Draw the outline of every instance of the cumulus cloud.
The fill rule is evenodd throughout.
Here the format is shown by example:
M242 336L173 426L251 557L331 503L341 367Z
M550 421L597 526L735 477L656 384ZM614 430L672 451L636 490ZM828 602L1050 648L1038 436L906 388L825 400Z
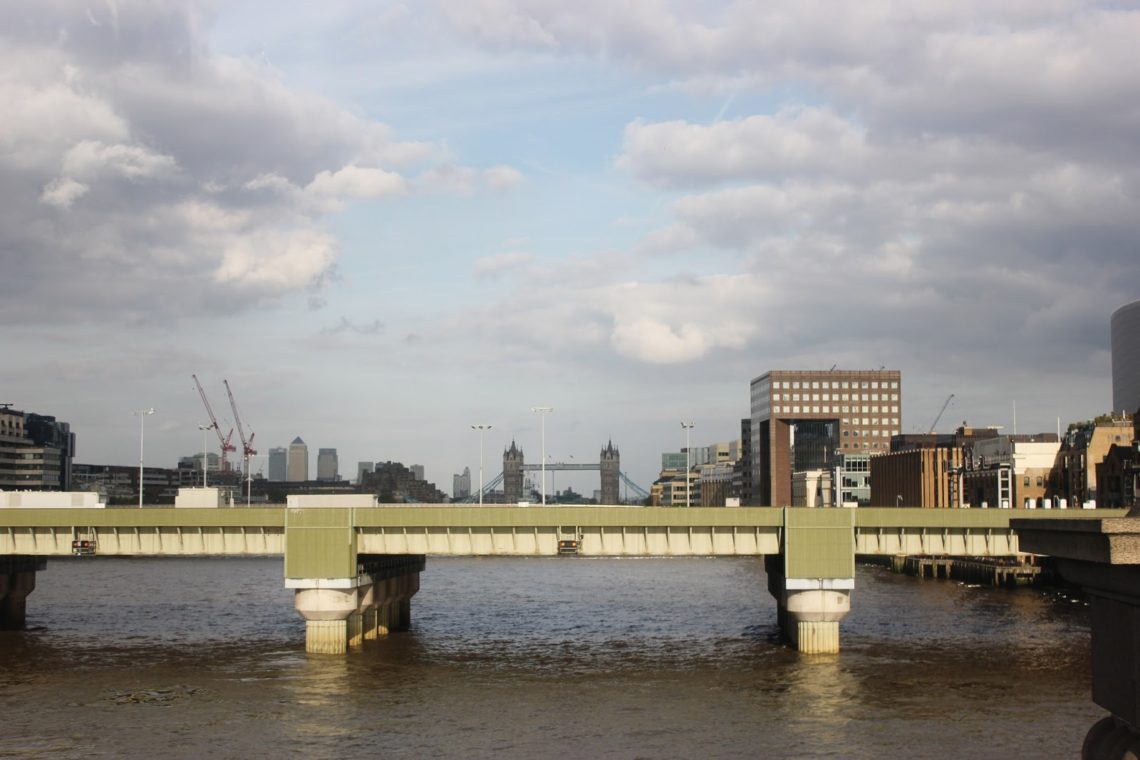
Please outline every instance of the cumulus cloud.
M399 168L429 164L443 156L439 144L399 141L390 127L360 118L321 97L288 88L274 72L250 61L214 53L206 42L210 18L198 5L133 2L95 6L56 2L20 2L5 9L11 22L0 31L0 95L6 106L0 126L0 242L8 283L20 283L0 307L5 321L55 321L122 312L124 302L152 312L152 320L197 315L205 303L225 302L230 310L299 292L308 297L331 281L338 257L338 241L322 229L325 215L351 200L379 200L408 192L409 185Z
M651 260L617 302L588 287L559 297L579 300L581 311L613 320L607 341L618 354L645 362L697 360L723 347L788 353L796 345L870 346L889 356L934 355L928 336L937 335L939 349L976 362L1011 361L1045 367L1075 356L1096 358L1087 337L1101 330L1109 304L1126 302L1140 289L1136 240L1140 238L1140 158L1135 137L1140 130L1140 70L1133 65L1132 41L1140 31L1140 10L1108 2L901 2L849 3L733 0L713 6L679 1L549 3L544 0L440 1L454 30L480 46L626 66L654 88L676 88L692 95L734 95L732 118L712 121L635 119L626 123L615 165L630 176L665 194L665 219L631 249ZM667 261L690 271L728 269L750 296L727 302L709 278L668 277ZM732 306L714 311L699 306L712 297ZM778 106L741 112L746 106L778 99ZM739 326L725 331L726 312Z

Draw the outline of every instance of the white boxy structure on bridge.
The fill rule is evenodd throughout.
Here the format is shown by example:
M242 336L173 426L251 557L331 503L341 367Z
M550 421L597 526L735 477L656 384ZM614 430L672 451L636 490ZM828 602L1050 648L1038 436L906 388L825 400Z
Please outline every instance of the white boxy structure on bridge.
M105 504L99 501L98 494L94 492L22 491L6 491L0 490L0 509L9 508L66 509L75 508L105 508Z

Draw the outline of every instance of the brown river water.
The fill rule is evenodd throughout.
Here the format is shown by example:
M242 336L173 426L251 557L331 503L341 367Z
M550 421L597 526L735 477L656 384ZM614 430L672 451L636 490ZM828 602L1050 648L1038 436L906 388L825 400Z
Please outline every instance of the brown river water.
M51 559L28 600L28 630L0 633L0 757L423 758L613 757L618 758L956 758L1077 757L1086 730L1105 713L1090 702L1088 609L1078 596L1044 589L1001 590L899 576L879 567L859 567L851 612L841 625L842 653L832 656L802 656L781 646L761 560L751 559L429 558L412 611L412 628L339 657L305 655L304 626L283 583L281 559Z

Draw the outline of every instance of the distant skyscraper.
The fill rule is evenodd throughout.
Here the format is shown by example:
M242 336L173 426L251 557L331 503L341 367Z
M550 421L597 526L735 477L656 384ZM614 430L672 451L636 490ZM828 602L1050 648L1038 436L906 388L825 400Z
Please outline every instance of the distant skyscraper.
M287 482L303 482L308 480L308 447L298 435L291 443L288 450L287 473Z
M374 463L369 461L362 461L357 463L357 475L356 482L358 485L364 482L365 473L372 473L374 470Z
M469 467L465 467L462 474L457 474L453 475L453 499L459 499L465 498L471 495L471 475Z
M409 468L414 475L417 480L425 480L425 474L424 465L414 464Z
M318 450L317 471L317 481L337 481L339 476L337 450L334 448L322 448Z
M275 447L269 449L268 456L268 480L272 482L284 482L287 477L287 472L288 450L284 447Z
M1113 412L1133 415L1140 411L1140 301L1135 301L1117 309L1112 315L1110 321Z

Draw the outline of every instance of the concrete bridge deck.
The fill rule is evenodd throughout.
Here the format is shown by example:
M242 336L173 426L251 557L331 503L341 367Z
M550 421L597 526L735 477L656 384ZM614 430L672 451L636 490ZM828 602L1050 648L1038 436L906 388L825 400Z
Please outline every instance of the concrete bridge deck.
M1008 556L1019 552L1017 536L1009 520L1081 520L1120 517L1125 511L873 508L854 509L615 507L601 506L547 507L420 505L396 505L371 508L333 508L355 539L356 551L367 554L419 554L476 556L546 556L558 554L558 541L564 537L577 539L580 556L753 556L781 554L788 513L809 516L816 527L851 528L854 554L944 554L978 556ZM255 555L285 554L287 527L304 525L303 514L315 508L274 507L217 509L125 508L0 509L0 555L69 556L74 538L95 539L98 554L122 556Z

